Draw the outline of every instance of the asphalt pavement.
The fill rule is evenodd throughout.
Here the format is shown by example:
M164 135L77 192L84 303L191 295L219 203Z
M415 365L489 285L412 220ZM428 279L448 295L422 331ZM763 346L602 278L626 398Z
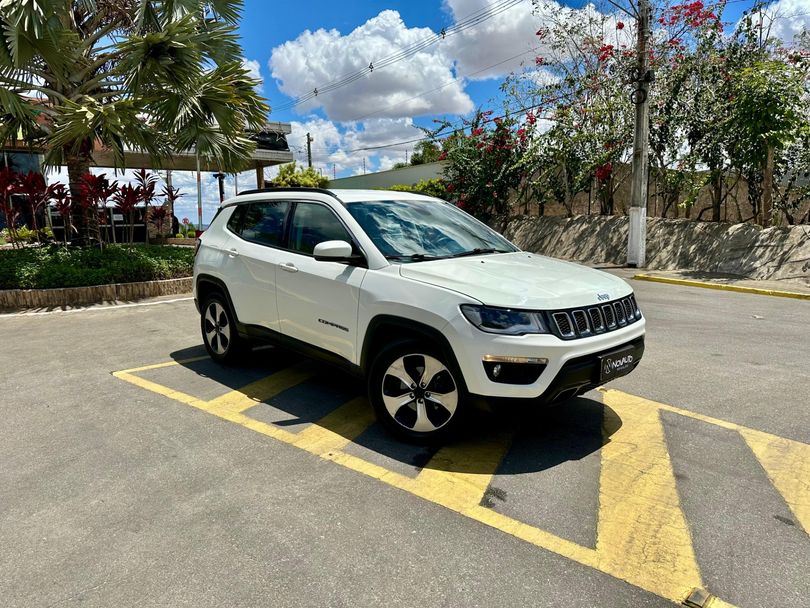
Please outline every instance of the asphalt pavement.
M0 605L5 606L559 606L673 606L697 585L735 607L803 607L810 596L810 373L810 302L631 281L648 322L647 349L636 372L560 407L534 412L478 412L459 440L439 450L401 444L386 436L371 419L359 382L329 368L274 349L257 350L244 368L225 368L208 361L201 346L198 317L190 299L32 315L0 316L3 379L0 388Z

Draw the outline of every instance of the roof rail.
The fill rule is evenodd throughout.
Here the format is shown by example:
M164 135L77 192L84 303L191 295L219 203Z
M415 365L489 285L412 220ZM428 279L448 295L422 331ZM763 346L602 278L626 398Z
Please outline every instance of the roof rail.
M330 190L321 188L303 187L269 187L267 188L260 188L242 191L237 194L237 196L260 193L285 192L314 192L328 195L338 199L336 194Z

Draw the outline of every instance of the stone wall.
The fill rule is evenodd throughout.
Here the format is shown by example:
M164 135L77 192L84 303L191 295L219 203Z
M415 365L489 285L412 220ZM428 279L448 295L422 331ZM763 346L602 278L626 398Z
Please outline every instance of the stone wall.
M0 290L0 312L9 312L32 308L41 308L50 309L109 302L134 301L144 298L171 295L189 294L192 290L192 277L154 281L112 284L97 286L50 289L12 290Z
M647 226L647 268L659 270L686 270L728 274L755 279L780 280L784 279L801 280L810 284L810 226L762 228L752 224L729 224L655 218L649 218ZM626 264L628 217L576 216L571 218L557 217L517 217L510 220L502 233L523 249L561 258L593 263Z

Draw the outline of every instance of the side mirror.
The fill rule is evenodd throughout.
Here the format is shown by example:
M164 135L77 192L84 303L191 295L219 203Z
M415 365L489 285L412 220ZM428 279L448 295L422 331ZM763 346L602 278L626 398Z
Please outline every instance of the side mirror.
M352 245L345 241L339 240L320 242L314 247L313 255L316 261L326 261L355 263L364 259L363 256L358 256L352 255L353 249Z

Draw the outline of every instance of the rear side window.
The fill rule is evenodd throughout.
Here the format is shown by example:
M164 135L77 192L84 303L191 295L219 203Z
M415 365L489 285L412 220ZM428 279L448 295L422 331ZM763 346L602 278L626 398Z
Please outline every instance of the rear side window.
M246 207L242 205L236 207L232 214L227 223L227 228L236 234L240 234L241 230L241 225L245 210Z
M315 245L324 241L341 240L352 244L352 238L335 214L325 206L313 203L297 203L291 225L288 247L294 251L312 255Z
M241 222L241 234L242 238L261 244L273 246L280 246L283 239L284 222L289 206L289 202L262 202L246 205Z

